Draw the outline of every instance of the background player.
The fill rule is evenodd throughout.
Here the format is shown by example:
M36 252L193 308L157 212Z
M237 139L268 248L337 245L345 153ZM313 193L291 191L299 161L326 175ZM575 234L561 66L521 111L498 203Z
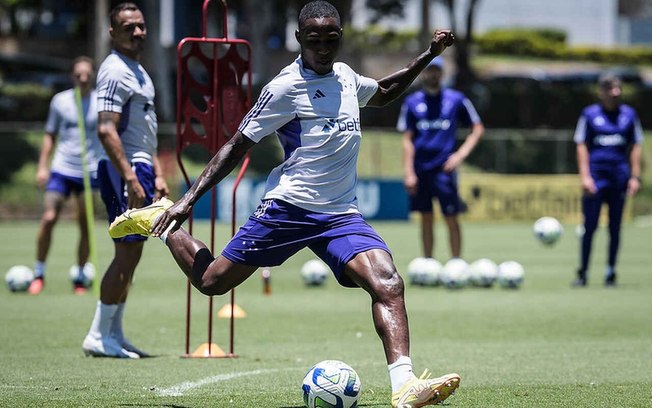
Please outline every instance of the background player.
M139 62L147 32L143 15L134 3L121 3L112 10L110 16L110 34L114 48L100 66L97 79L99 120L98 130L100 140L106 150L106 157L98 163L98 176L102 198L106 206L110 221L128 208L139 208L168 193L168 187L162 175L156 154L157 142L157 121L154 104L155 90L151 79ZM86 355L128 358L142 357L148 355L134 346L123 336L122 323L124 310L132 278L141 257L145 236L128 236L114 240L115 250L113 259L102 280L100 296L89 332L83 342L82 348Z
M584 230L580 250L580 265L572 285L582 287L587 286L588 268L591 252L593 236L597 228L602 204L607 202L609 218L609 240L607 264L604 279L605 286L614 286L616 282L616 264L620 241L620 233L623 211L627 195L634 196L640 188L641 160L643 133L637 113L631 106L621 103L622 84L619 78L608 73L599 79L598 92L599 103L588 106L582 112L578 121L574 138L576 146L578 169L583 192L582 207L584 218Z
M79 277L73 280L74 293L83 294L87 289L84 283L83 269L89 258L89 239L84 196L82 149L78 117L78 112L74 89L69 89L56 94L51 100L36 175L37 184L41 187L45 186L44 201L44 209L37 234L36 259L34 268L35 278L28 290L30 294L36 295L42 292L46 270L46 262L51 244L53 230L58 220L66 199L72 195L76 205L80 236L78 245L76 262L79 267ZM96 103L97 95L94 87L95 73L92 58L81 56L73 60L72 75L74 86L80 88L86 138L87 165L92 187L97 187L96 173L98 160L102 153L102 148L97 137L97 114ZM54 154L51 165L47 164L54 149Z
M302 7L295 36L301 47L301 55L264 88L256 104L241 122L238 132L219 150L184 197L166 211L168 199L148 207L149 211L133 210L118 218L110 227L111 236L138 233L160 235L185 274L202 293L209 295L224 294L247 279L259 267L279 265L302 248L308 247L330 266L341 286L362 287L371 297L373 321L384 348L392 387L392 406L419 407L444 401L457 387L461 378L456 373L433 379L415 378L409 354L409 331L403 295L404 287L386 244L359 213L355 194L357 156L361 139L359 106L383 106L400 96L432 59L454 43L453 33L437 29L428 48L404 68L378 81L358 75L346 64L334 62L343 38L338 11L327 1L313 1ZM177 228L186 220L199 197L230 173L250 148L270 133L276 133L285 149L285 161L270 173L263 202L216 259L205 245L181 229L170 232L176 222ZM158 220L152 229L152 220L158 215Z
M458 193L457 168L472 151L484 133L484 127L478 114L470 101L459 91L442 88L443 62L442 56L431 61L421 76L423 88L407 96L402 106L397 125L397 130L403 133L404 185L410 197L411 210L419 212L423 257L433 258L434 236L433 198L437 198L448 229L451 256L456 258L461 256L462 238L458 215L464 208ZM471 126L471 132L466 137L464 142L456 151L456 135L459 124Z

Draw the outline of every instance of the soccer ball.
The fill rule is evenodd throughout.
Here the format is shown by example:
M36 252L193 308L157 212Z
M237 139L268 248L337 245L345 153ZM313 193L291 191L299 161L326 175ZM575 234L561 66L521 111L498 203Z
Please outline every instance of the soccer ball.
M77 282L81 278L80 282L83 286L87 287L91 286L96 273L94 265L90 263L86 263L83 268L81 276L80 277L79 270L79 266L75 265L71 266L69 270L69 275L70 279L73 283Z
M325 281L328 275L328 267L325 263L320 260L313 259L308 261L302 266L301 271L301 275L305 284L309 286L318 286L322 285Z
M451 289L455 289L462 288L469 283L470 275L469 267L468 263L460 258L453 258L446 263L443 267L441 275L441 281L444 286Z
M555 218L546 216L547 217L542 217L535 221L533 227L533 231L536 238L542 243L546 245L552 245L557 242L563 233L563 227L559 221Z
M440 278L441 272L443 267L441 263L433 258L426 258L423 266L424 268L421 275L421 284L425 286L437 286L440 282Z
M417 257L408 264L408 271L407 271L410 284L414 285L435 286L439 284L442 265L436 260L432 258Z
M524 278L524 270L523 266L519 263L515 261L506 261L498 265L498 271L497 280L500 285L505 288L509 288L514 289L519 288L523 282Z
M326 360L318 363L311 368L304 378L302 386L303 398L306 407L311 408L352 408L356 407L361 390L361 381L355 370L345 363L337 360Z
M483 287L491 287L497 278L498 271L498 267L492 260L485 258L474 261L469 267L470 277L470 281L474 286Z
M8 271L5 276L5 281L8 287L11 292L22 292L27 290L34 279L34 275L32 271L29 267L22 265L12 266Z

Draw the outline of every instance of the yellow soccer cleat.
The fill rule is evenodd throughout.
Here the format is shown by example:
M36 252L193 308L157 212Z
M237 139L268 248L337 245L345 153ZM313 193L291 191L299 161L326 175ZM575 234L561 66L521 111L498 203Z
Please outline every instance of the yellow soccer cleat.
M458 374L448 374L438 378L430 379L430 375L426 369L420 378L415 378L407 383L397 392L392 395L392 408L416 408L440 403L453 394L458 387L461 379Z
M113 221L109 228L109 235L113 238L120 238L129 235L138 234L136 235L150 236L152 226L156 218L163 213L175 203L164 197L159 200L146 207L127 210Z

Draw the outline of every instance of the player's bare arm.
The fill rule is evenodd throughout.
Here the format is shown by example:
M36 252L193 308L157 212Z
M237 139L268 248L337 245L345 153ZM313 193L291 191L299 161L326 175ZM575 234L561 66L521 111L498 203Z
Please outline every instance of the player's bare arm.
M49 169L48 164L55 141L55 136L49 133L45 133L43 138L36 176L37 185L41 188L45 186L48 180L50 173Z
M594 194L597 192L597 188L593 179L590 173L589 166L589 155L587 146L583 143L578 143L576 149L577 161L581 184L584 192L590 194Z
M454 34L449 30L436 30L433 35L429 49L422 53L414 59L404 68L384 78L378 80L379 88L375 95L368 102L367 106L383 106L399 97L412 83L433 58L441 54L446 48L452 46L455 40Z
M112 163L118 171L125 182L127 187L129 208L137 208L143 205L145 197L145 192L138 180L127 159L117 130L121 115L114 112L98 112L98 137L108 156Z
M640 143L638 143L633 145L630 154L630 167L631 169L630 178L628 182L627 191L628 195L633 196L637 193L640 188L641 160L642 151L642 147Z
M166 230L173 221L175 222L173 230L178 229L189 216L191 211L192 207L200 197L227 176L238 164L249 150L255 143L238 131L231 139L220 148L184 196L157 219L152 228L152 236L159 236Z
M478 143L484 132L484 127L482 123L477 123L472 126L472 132L466 137L464 142L457 151L453 153L443 165L443 170L446 172L451 172L461 165L461 164L470 154Z
M415 150L413 142L413 132L408 130L404 132L402 136L403 154L404 180L404 185L406 192L410 195L416 194L418 182L418 179L414 170L414 154Z
M156 201L163 197L167 197L169 194L169 188L163 174L163 171L160 164L160 161L157 155L153 155L153 165L155 173L155 192L154 201Z

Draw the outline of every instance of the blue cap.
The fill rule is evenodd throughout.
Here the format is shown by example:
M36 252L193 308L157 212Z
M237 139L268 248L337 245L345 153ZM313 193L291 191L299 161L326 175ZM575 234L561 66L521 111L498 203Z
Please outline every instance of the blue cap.
M428 67L436 67L440 69L443 69L444 64L444 60L443 57L439 56L436 56L435 58L431 60L427 66Z

